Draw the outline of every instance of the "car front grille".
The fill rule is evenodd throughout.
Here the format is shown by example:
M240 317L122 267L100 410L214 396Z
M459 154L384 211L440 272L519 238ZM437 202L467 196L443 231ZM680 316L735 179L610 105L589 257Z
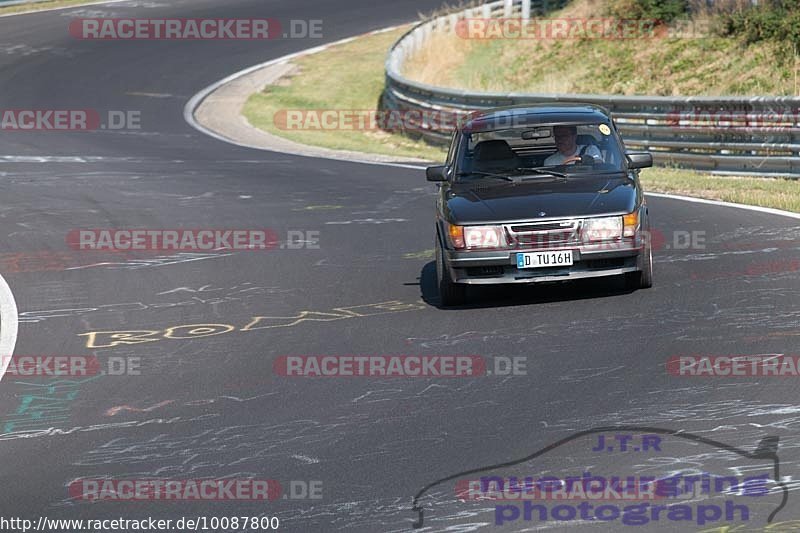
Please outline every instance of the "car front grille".
M528 247L545 248L561 246L565 244L578 242L580 220L565 220L563 221L536 222L508 225L504 226L510 245L517 247Z
M511 230L516 233L540 232L545 231L563 231L565 228L561 222L549 222L547 223L519 225L514 225L510 226Z
M592 269L600 269L621 268L625 266L625 258L609 258L605 259L601 259L589 260L585 262L587 268Z
M498 277L504 275L504 270L503 266L483 266L481 267L469 267L466 269L469 276L474 277L486 276L487 277Z

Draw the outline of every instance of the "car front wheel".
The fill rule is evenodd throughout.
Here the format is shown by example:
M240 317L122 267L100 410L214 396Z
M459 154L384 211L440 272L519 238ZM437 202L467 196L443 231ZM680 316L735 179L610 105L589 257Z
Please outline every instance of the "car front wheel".
M626 274L626 284L627 288L635 290L648 288L652 287L653 279L653 272L652 249L650 242L648 241L640 257L640 270Z
M441 305L446 306L454 306L463 304L466 300L466 286L452 281L449 271L444 262L444 255L437 236L436 249L436 263L437 281Z

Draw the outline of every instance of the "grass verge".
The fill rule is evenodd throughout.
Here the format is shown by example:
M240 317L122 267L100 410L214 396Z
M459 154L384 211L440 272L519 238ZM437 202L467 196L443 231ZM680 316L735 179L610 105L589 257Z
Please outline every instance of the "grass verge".
M409 28L405 27L394 31L364 36L357 39L293 61L296 68L295 73L249 98L244 107L244 115L252 125L274 134L300 143L328 148L391 155L435 161L443 158L446 150L399 134L393 134L380 130L355 131L318 129L296 130L281 129L275 124L274 117L281 110L376 110L384 87L384 63L389 47Z

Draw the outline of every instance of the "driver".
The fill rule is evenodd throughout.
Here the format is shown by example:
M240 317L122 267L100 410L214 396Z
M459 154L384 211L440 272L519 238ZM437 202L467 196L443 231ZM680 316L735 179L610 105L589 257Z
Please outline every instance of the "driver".
M582 155L592 156L597 164L602 162L602 156L598 147L594 145L577 145L577 126L555 126L553 129L553 134L557 148L557 152L551 155L545 160L544 165L549 166L573 164L580 161Z

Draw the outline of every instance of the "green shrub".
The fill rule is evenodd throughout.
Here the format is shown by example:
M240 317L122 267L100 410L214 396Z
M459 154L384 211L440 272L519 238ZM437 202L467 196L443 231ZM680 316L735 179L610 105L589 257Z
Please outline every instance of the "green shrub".
M609 14L616 18L625 19L652 19L667 23L679 18L687 15L689 10L689 0L612 0L609 4Z
M771 41L788 44L795 49L800 48L800 9L796 0L768 0L761 4L723 15L722 26L725 35L743 38L747 44L763 41Z

